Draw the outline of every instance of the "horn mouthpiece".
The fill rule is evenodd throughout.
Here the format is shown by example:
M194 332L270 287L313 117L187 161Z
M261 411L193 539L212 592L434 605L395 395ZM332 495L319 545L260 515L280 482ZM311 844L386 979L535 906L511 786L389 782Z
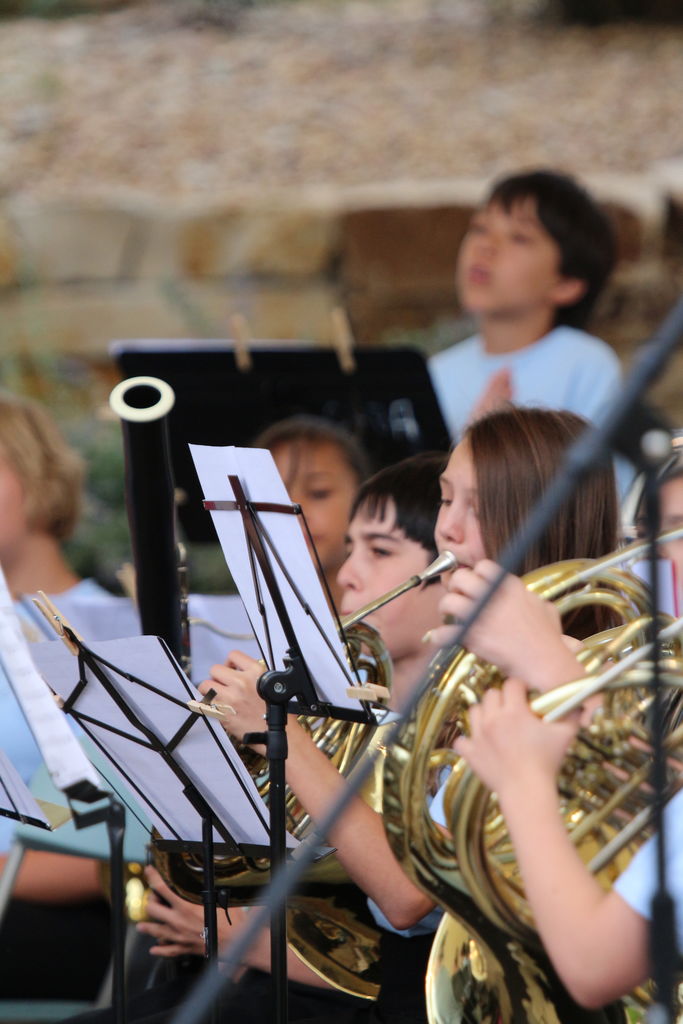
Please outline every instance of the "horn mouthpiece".
M424 582L433 578L444 572L449 571L456 568L458 563L456 557L451 551L445 550L439 554L437 558L419 574L421 582Z

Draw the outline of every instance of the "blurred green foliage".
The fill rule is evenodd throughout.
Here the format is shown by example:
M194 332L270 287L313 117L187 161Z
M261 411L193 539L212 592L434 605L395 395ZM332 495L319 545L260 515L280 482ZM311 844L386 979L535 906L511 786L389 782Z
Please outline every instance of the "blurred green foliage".
M83 515L76 535L66 544L66 551L70 562L81 576L95 578L107 588L118 593L120 589L116 575L122 565L132 559L124 492L124 465L120 426L117 422L98 419L93 413L86 413L79 420L74 419L69 426L62 424L70 441L85 459L88 467Z
M433 325L421 328L396 328L383 333L381 340L383 346L400 348L402 347L413 348L423 353L426 358L465 339L474 333L476 329L474 321L465 315L458 317L450 317L440 320Z

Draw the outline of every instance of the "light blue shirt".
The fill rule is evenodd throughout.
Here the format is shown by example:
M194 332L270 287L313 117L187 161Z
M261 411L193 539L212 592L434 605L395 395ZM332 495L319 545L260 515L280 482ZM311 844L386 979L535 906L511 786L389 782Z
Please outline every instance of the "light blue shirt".
M470 419L473 409L494 373L505 368L511 370L513 402L518 405L570 410L592 420L597 419L618 388L621 375L618 357L606 343L578 329L566 326L558 326L534 343L512 352L501 354L489 354L485 351L480 336L476 335L431 357L428 366L432 382L447 426L452 437L459 437Z
M664 819L666 884L674 902L676 921L677 944L679 951L683 950L683 791L679 791L670 801L665 810ZM651 915L651 906L657 883L656 837L652 837L639 851L615 884L615 890L628 905L644 918L649 919Z
M568 410L597 423L616 394L622 378L618 356L605 342L580 330L562 324L534 343L512 352L501 354L490 354L485 351L481 337L475 335L432 356L428 362L430 377L445 421L451 437L456 440L461 436L471 417L474 407L494 374L505 367L512 372L512 400L516 405ZM633 468L619 457L616 467L619 490L623 497L633 478Z

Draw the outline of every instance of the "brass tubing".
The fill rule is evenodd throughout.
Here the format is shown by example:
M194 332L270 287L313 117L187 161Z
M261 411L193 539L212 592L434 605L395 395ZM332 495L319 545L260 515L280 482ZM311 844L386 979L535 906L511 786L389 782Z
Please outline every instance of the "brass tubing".
M456 568L457 561L454 555L449 551L444 551L420 573L413 575L407 580L388 591L380 597L370 602L357 611L341 617L342 628L346 629L355 624L404 593L434 578L444 572Z

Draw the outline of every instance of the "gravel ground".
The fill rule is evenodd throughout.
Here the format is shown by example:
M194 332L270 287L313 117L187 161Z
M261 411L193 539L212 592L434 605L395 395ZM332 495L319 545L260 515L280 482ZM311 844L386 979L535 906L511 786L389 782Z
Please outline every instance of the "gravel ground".
M645 173L653 162L683 154L683 28L625 26L591 29L550 27L528 19L484 16L484 0L323 0L252 8L220 26L200 22L196 0L154 0L102 15L54 21L23 19L0 23L0 191L46 196L115 192L186 197L225 196L235 189L486 176L521 165L558 165L574 172Z

